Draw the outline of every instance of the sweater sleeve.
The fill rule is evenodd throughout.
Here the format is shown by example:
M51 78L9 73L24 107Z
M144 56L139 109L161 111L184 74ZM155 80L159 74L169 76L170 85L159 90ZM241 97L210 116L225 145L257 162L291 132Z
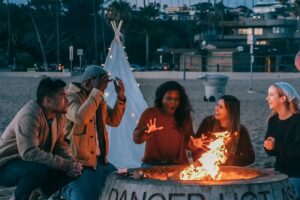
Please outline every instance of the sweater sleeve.
M191 151L195 151L195 150L191 145L189 142L190 142L190 137L193 136L194 138L195 134L193 128L192 118L190 115L190 117L186 122L184 128L184 145L185 149L187 149Z
M108 114L106 120L106 124L112 127L116 127L120 124L124 114L125 113L126 103L125 101L122 101L117 98L117 100L113 108L111 108L108 106L107 105L107 110Z
M84 124L94 116L97 109L103 99L103 92L95 88L93 88L88 97L84 102L82 105L77 94L73 92L68 93L67 97L69 101L69 105L67 114L66 115L69 120L77 124Z
M299 159L300 155L300 122L297 122L289 134L290 135L289 138L288 142L282 142L277 146L275 141L275 149L277 149L279 155L283 155L291 159Z
M234 157L236 157L232 160L234 160L234 165L237 166L244 166L252 164L255 160L255 153L253 149L253 148L248 131L244 126L241 126L240 135L237 151Z
M272 127L274 122L272 122L273 117L268 120L267 131L265 135L265 141L268 137L272 137L276 138L275 137L274 133L272 133ZM265 147L264 149L267 154L267 155L271 156L275 156L279 154L278 153L276 149L276 147L272 150L267 150ZM278 145L278 142L277 143Z

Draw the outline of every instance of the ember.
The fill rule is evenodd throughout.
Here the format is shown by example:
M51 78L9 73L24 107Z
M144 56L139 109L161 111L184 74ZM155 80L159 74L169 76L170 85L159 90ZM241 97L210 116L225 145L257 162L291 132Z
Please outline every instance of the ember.
M222 179L214 180L211 179L209 175L201 179L185 180L182 179L181 174L182 171L188 167L184 166L180 165L181 166L163 166L147 168L144 168L138 171L143 175L144 179L145 178L161 180L170 180L182 182L207 183L214 183L218 184L218 182L231 181L243 180L252 179L260 176L264 176L264 173L260 172L259 170L255 170L250 168L245 168L229 166L221 166L219 167L222 174Z

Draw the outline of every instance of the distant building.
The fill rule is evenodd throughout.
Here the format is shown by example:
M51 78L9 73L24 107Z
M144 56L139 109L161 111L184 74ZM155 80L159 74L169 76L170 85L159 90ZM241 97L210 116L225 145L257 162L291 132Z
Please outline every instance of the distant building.
M250 49L247 40L248 35L253 35L254 41L254 60L253 71L264 71L268 72L277 71L291 71L295 70L294 63L294 58L300 47L300 20L291 15L291 4L283 4L276 2L269 2L267 3L258 3L253 8L253 12L244 7L232 8L225 8L227 12L234 15L231 21L220 21L217 26L216 33L204 32L195 35L194 39L199 45L198 49L193 49L177 51L173 49L172 52L176 52L177 62L174 64L179 66L180 71L184 69L195 71L249 71L250 61ZM168 15L174 17L173 20L178 20L182 19L189 20L197 20L197 14L211 11L211 4L207 3L203 3L191 6L190 10L186 9L179 10L169 8ZM184 16L181 12L186 12L186 18L182 17ZM174 12L177 17L173 16ZM194 15L194 19L190 17ZM187 14L188 12L193 14Z
M188 8L185 4L184 6L178 7L168 7L164 8L164 12L161 12L159 17L161 20L165 20L182 21L190 21L195 20L197 19L195 14L197 13L189 7Z
M259 14L264 14L269 13L276 12L276 10L282 8L283 6L284 5L277 1L273 1L275 2L259 2L255 5L254 5L252 9L254 13Z

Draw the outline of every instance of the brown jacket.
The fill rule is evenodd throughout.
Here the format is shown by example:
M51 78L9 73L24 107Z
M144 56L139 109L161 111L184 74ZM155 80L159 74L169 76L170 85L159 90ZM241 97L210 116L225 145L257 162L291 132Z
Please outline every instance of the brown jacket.
M65 120L64 116L58 114L52 123L51 130L52 128L52 135L51 139L50 150L45 150L49 131L48 123L46 117L41 108L35 101L30 101L19 111L3 133L0 138L0 167L1 167L8 162L14 159L20 158L26 161L30 161L40 163L52 168L66 171L69 164L71 164L72 155L67 145L64 141L64 130Z
M103 92L95 88L91 91L89 95L81 88L79 83L72 83L69 88L67 96L69 101L69 106L67 115L68 123L67 121L66 138L70 141L70 145L73 153L80 162L85 166L90 166L95 168L97 163L96 146L96 127L95 114L98 106L101 106L103 123L113 127L117 127L120 123L125 111L125 102L118 100L115 104L113 110L108 106L103 96ZM108 152L108 134L105 125L104 128L104 134L106 142L106 152Z

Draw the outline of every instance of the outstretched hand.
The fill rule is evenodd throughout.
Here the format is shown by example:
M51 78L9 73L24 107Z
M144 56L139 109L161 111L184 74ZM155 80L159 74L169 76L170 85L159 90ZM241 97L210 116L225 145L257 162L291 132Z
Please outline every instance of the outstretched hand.
M150 134L155 131L160 130L162 130L164 127L163 126L157 127L156 122L156 118L152 119L154 120L150 119L149 122L148 124L147 122L147 130L146 128L145 133Z
M191 143L193 147L203 149L201 150L207 151L209 150L208 145L209 145L211 141L209 138L208 140L206 136L202 136L201 138L194 138L192 135L190 138Z

